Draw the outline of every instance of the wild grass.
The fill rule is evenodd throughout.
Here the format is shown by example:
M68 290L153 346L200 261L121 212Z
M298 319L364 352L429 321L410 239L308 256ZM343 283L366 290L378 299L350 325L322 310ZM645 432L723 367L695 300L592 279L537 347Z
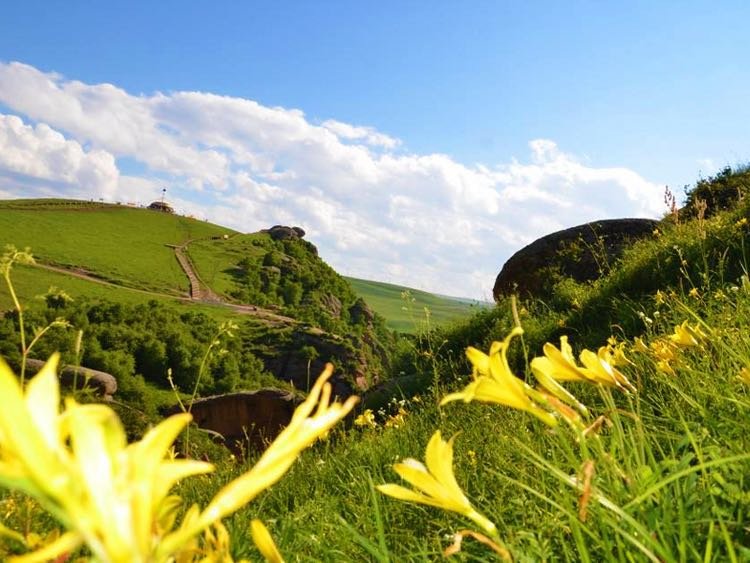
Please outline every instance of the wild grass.
M430 434L439 427L445 437L456 433L456 476L474 505L497 524L503 542L517 561L557 560L580 561L741 561L750 557L747 517L750 501L746 484L749 473L750 378L739 377L750 358L750 339L745 335L750 316L750 294L740 289L729 297L698 302L677 293L658 306L659 318L641 332L647 345L665 339L684 318L699 324L710 336L699 346L678 351L672 374L660 370L654 351L636 353L631 340L626 353L634 364L620 368L637 386L637 393L628 394L579 384L566 386L593 411L586 424L596 424L586 440L561 424L553 430L526 414L495 405L452 403L438 409L436 404L445 391L438 388L417 403L409 401L400 427L355 428L344 431L305 454L289 475L249 510L236 514L231 524L237 555L254 553L241 532L243 523L262 512L285 555L300 561L355 560L399 561L436 559L451 542L453 534L472 525L459 516L433 508L399 502L376 493L374 485L399 481L390 465L406 457L421 459ZM465 540L462 560L487 560L491 556L484 546Z
M188 253L201 279L212 288L212 290L226 298L231 300L231 294L236 288L237 265L244 257L260 261L263 257L266 250L262 247L255 244L263 240L267 236L257 233L232 236L227 239L218 239L202 240L189 244Z

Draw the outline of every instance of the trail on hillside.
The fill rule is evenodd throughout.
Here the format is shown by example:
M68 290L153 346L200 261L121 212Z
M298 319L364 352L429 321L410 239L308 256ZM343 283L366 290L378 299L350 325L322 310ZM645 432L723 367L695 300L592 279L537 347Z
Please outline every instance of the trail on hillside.
M179 296L161 292L130 287L105 280L91 273L78 269L70 269L37 262L32 266L51 271L102 285L132 291L151 296L170 299L188 303L197 302L227 308L241 314L251 316L269 323L279 325L298 324L297 320L260 307L247 305L239 305L225 302L218 296L212 293L216 300L209 300L198 298Z

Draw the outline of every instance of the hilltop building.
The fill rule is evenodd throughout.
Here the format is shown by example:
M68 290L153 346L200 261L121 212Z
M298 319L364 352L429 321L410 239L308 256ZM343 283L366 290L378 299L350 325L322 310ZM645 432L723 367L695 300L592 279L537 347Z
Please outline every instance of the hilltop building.
M167 202L162 200L158 201L153 201L148 207L148 209L173 214L175 213L174 208L170 206Z

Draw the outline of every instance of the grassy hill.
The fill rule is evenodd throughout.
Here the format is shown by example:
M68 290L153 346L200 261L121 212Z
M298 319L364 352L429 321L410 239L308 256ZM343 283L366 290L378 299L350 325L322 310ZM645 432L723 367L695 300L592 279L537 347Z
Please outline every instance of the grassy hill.
M386 326L400 332L411 333L426 329L430 326L437 327L472 315L479 309L493 307L495 304L440 296L426 292L397 285L348 277L344 277L359 295L378 313L386 319ZM425 311L429 311L429 318Z
M40 261L74 269L79 268L124 286L153 290L176 295L186 295L188 290L188 281L175 259L174 250L166 245L180 245L188 240L234 233L229 229L186 217L115 205L63 200L12 200L0 202L0 241L21 248L29 247Z
M226 228L190 218L117 205L72 200L40 199L0 201L0 242L21 248L30 247L39 262L85 272L121 287L152 291L152 298L163 299L170 295L185 296L188 291L188 280L176 261L173 247L194 240L186 249L200 277L216 294L229 301L241 302L235 295L238 283L237 264L244 259L262 260L267 250L263 245L267 237L260 233L240 234ZM465 317L484 304L443 297L395 285L346 277L356 293L384 318L389 328L408 333L424 327L426 307L430 313L430 325L437 326ZM135 304L144 298L143 294L72 278L52 272L35 270L33 275L20 273L19 292L28 298L41 294L51 285L62 286L73 295L86 295ZM402 297L403 291L409 291L411 300L407 302ZM0 304L7 306L7 298L0 295Z

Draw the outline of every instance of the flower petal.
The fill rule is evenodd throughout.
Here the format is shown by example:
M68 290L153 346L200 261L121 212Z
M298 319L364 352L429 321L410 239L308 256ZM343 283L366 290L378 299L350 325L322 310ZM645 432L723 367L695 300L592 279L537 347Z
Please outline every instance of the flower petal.
M258 519L253 519L251 523L251 535L256 546L268 563L283 563L283 558L265 525Z

